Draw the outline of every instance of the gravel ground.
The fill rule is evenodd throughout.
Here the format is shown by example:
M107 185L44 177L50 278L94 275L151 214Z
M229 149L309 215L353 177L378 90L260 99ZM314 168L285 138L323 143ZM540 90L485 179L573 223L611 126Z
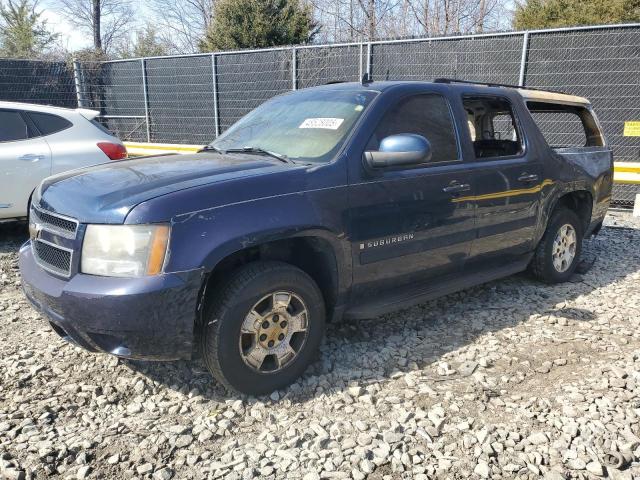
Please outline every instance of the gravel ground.
M640 478L640 220L614 213L597 239L585 242L585 250L599 257L592 270L563 285L545 286L523 275L487 284L378 319L330 326L320 359L291 388L261 399L232 396L212 381L201 362L147 363L123 361L111 356L86 353L61 341L22 297L15 251L26 235L24 226L0 226L0 476L11 479L32 478L265 478L552 478Z

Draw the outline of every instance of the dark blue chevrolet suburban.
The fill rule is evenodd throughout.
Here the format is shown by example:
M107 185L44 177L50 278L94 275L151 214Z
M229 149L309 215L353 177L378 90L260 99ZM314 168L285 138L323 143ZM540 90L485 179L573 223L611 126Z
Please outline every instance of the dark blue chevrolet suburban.
M588 100L559 93L442 79L431 82L383 82L341 83L297 91L274 98L244 117L199 153L141 158L76 170L46 179L33 194L30 212L30 240L20 249L20 265L26 297L45 315L56 334L92 352L105 352L127 358L158 360L187 359L200 349L211 374L226 387L250 394L263 394L293 383L316 356L326 321L373 317L464 288L529 269L535 277L547 282L563 282L571 276L580 258L582 239L599 231L608 207L612 186L612 156Z

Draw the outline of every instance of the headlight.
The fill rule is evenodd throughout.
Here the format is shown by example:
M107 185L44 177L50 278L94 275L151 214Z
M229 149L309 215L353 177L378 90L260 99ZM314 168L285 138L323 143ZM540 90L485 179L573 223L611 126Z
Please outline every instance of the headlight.
M169 226L165 225L88 225L84 237L81 260L81 271L88 274L119 277L138 277L148 275L155 275L161 273L166 254L169 236Z

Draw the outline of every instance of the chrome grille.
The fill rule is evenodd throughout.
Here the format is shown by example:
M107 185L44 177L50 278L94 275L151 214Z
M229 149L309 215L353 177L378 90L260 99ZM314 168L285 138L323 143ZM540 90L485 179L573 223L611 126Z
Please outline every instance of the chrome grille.
M39 224L42 228L65 237L75 239L78 226L78 221L58 214L47 212L33 206L31 209L32 222Z
M56 274L69 277L71 272L71 267L73 252L71 250L37 238L32 240L32 245L36 260L42 268Z
M73 250L79 224L77 220L55 213L43 210L33 204L30 211L30 223L29 228L33 253L37 264L43 269L60 276L70 277L73 263Z

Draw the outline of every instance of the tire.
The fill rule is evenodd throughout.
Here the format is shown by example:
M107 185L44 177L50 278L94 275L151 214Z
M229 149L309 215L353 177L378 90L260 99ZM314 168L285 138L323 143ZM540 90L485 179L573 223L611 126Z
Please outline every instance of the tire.
M583 236L582 225L578 217L575 212L564 207L561 207L554 211L548 223L544 234L535 251L533 259L530 265L530 269L535 277L544 282L551 284L565 282L572 276L579 262L581 253ZM554 242L558 236L561 229L565 228L569 225L575 233L575 252L571 261L563 261L556 257L556 262L554 262L554 253L555 249Z
M205 313L205 325L201 339L202 353L206 366L215 378L228 389L241 393L252 395L267 394L290 385L299 377L316 357L325 330L325 308L322 295L316 283L303 271L286 263L261 261L248 264L233 272L226 286L211 298ZM263 352L279 351L262 357ZM304 323L306 330L300 331Z

